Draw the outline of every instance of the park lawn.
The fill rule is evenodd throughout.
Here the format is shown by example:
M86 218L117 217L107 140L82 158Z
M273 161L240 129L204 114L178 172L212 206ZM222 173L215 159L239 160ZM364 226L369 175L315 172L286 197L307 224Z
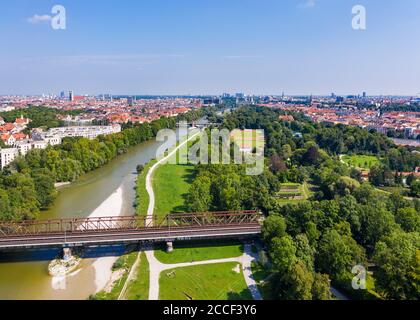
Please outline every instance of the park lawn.
M242 244L235 243L229 244L222 244L224 243L216 245L218 246L212 245L207 246L205 245L198 245L186 247L175 247L173 253L167 253L165 248L160 249L155 251L155 257L161 262L167 264L182 263L198 261L202 261L220 259L231 258L238 257L242 255L244 249Z
M136 186L136 214L140 216L146 216L149 204L149 196L146 189L146 177L150 168L156 163L156 160L152 160L147 164L145 166L143 172L138 175Z
M165 164L158 167L154 173L153 178L153 187L155 195L155 215L163 217L170 213L184 212L186 211L185 202L185 198L188 193L190 186L193 181L195 173L194 165L179 165Z
M142 216L146 216L149 204L149 196L146 189L146 178L148 173L150 169L158 160L152 160L147 164L145 166L143 172L138 175L136 186L136 211L137 215ZM169 160L181 159L178 150ZM180 142L177 142L176 146L173 147L164 154L166 155L177 146L178 146ZM188 145L191 146L198 138L189 142ZM155 176L157 171L158 171L160 167L158 167L155 172ZM155 194L156 198L156 190L154 188Z
M351 166L364 169L369 169L373 166L379 163L380 161L377 157L373 156L361 155L345 155L341 158L345 163Z
M148 300L149 294L149 264L145 253L142 251L140 259L141 259L135 275L135 279L130 282L127 289L125 296L126 300Z
M251 294L246 285L241 265L235 261L230 263L211 264L203 265L193 266L168 270L163 271L160 276L160 291L159 300L252 300Z

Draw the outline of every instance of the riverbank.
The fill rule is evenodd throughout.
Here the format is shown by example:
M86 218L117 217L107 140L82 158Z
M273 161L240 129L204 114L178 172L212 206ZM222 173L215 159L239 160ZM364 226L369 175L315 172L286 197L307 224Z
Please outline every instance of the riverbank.
M112 270L113 265L117 261L118 257L117 256L113 257L101 257L94 260L91 266L93 267L95 275L94 283L96 288L94 294L99 292L110 286L110 283L115 281L115 275ZM121 185L117 190L110 195L106 200L89 215L89 218L96 218L105 217L118 216L122 215L123 201L123 189ZM66 282L68 276L60 276L56 277L52 277L52 283L56 284Z
M95 218L117 216L122 216L123 198L123 190L121 185L116 191L112 194L94 211L89 216L89 218ZM102 257L97 259L93 264L95 271L95 281L96 289L95 293L97 293L105 288L113 279L113 274L112 267L119 257L116 256L114 257Z
M96 277L100 267L108 268L107 275L109 276L114 259L108 263L104 263L100 260L95 264L99 256L121 256L125 254L125 247L121 245L110 248L86 248L82 262L76 270L63 279L56 281L48 275L48 263L60 253L58 250L27 252L13 256L7 261L0 263L0 299L23 300L84 300L106 284L109 277ZM136 214L133 205L135 197L136 168L138 164L144 165L156 157L156 152L163 143L152 140L130 148L122 155L117 157L102 167L85 174L72 184L61 189L52 206L42 213L41 220L68 218L84 218L95 215L114 215L114 212L119 211L112 208L116 202L110 199L118 199L118 189L122 186L123 203L121 215L127 216Z

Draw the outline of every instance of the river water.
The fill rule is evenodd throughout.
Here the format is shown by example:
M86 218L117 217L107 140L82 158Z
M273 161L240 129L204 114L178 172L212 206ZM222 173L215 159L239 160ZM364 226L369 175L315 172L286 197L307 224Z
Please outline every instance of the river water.
M0 254L0 299L60 300L65 299L74 299L78 300L85 299L103 287L110 275L110 268L115 260L115 256L123 253L125 248L117 246L109 253L109 257L94 258L97 251L91 250L92 258L84 259L80 268L72 274L64 278L59 279L50 277L47 272L48 263L60 252L50 250L8 254ZM47 211L42 213L40 219L48 219L72 217L87 217L102 204L118 190L122 191L123 204L122 209L122 215L134 215L133 203L135 198L136 165L145 164L156 157L156 152L161 143L153 140L131 148L129 152L116 158L105 166L85 175L75 183L61 190L53 206Z

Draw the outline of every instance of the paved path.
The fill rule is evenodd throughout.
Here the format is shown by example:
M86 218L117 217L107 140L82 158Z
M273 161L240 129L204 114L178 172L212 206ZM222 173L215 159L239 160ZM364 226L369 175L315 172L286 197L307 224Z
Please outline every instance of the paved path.
M171 264L164 264L157 260L155 256L152 248L146 250L146 256L150 266L149 268L150 272L149 291L149 300L159 300L159 280L161 272L170 269L201 265L224 263L233 262L237 262L242 264L245 281L251 293L254 300L262 300L262 297L259 291L256 283L252 275L251 265L252 261L258 259L252 252L251 245L245 245L244 253L241 257L224 259L202 261L185 263ZM149 197L149 204L147 214L146 225L152 226L155 206L155 197L152 182L153 174L157 167L164 163L172 156L183 146L198 136L201 132L201 131L189 137L186 141L181 143L165 157L160 160L150 168L146 177L146 187Z
M198 136L201 132L201 131L192 135L188 139L181 143L165 157L160 160L150 168L146 177L146 189L148 193L149 197L149 204L147 214L146 225L151 226L153 225L153 218L155 206L155 196L152 184L152 180L153 174L156 168L168 160L172 156L182 147L190 141Z
M331 293L339 300L350 300L349 298L342 293L338 291L338 290L331 286L330 289Z
M239 258L231 258L227 259L211 260L194 262L186 263L170 264L166 264L162 263L156 259L155 255L153 250L147 250L146 255L148 259L150 267L149 295L149 300L159 300L159 280L161 272L170 269L193 266L198 265L212 264L232 262L238 262Z
M250 291L254 300L263 300L262 296L259 290L256 282L252 274L252 267L251 269L252 262L258 260L258 256L257 254L252 252L252 246L248 244L246 244L244 248L244 255L240 257L240 261L242 264L244 277L248 288Z

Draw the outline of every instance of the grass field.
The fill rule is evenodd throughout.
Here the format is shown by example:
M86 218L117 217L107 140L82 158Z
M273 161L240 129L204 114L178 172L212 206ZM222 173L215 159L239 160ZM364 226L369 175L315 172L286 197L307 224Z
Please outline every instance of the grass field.
M342 157L342 161L351 166L364 169L369 169L373 166L379 163L380 160L376 157L375 156L357 155L346 155Z
M136 271L135 278L128 286L125 296L126 300L148 300L149 294L149 264L146 257L145 252L141 252L140 263Z
M160 277L160 300L252 300L251 294L247 288L240 264L235 262L231 263L226 263L194 266L163 271Z
M146 189L146 178L148 173L150 169L158 160L152 160L145 166L143 172L138 176L136 186L136 196L137 194L136 205L137 209L136 210L137 215L142 216L148 215L147 214L149 202L149 196ZM165 175L171 174L171 172L167 172L169 168L163 169L161 174L157 173L160 171L161 167L170 166L169 164L164 164L156 169L155 173L153 177L153 186L155 193L156 198L155 201L161 200L158 196L157 191L155 188L155 183L162 184L164 191L168 191L169 186L167 181L164 181ZM173 178L171 182L175 182L174 189L175 191L178 186L184 187L184 190L189 188L185 188L185 184L189 184L191 182L189 177L186 174L184 178L183 169L187 171L187 168L172 168L175 173L180 175L172 177ZM179 155L179 150L167 161L174 161L174 159L178 159L183 158L185 161L185 155ZM164 203L163 208L159 208L157 209L165 210L169 207L168 203ZM177 144L164 154L166 155L179 145L179 141ZM198 138L193 141L188 142L188 146L191 146ZM180 195L175 195L174 195L176 199ZM169 211L164 214L171 213ZM159 214L157 211L155 214ZM174 165L175 167L178 165ZM191 169L192 167L188 168Z
M164 216L170 213L182 212L186 212L185 203L185 198L188 193L190 185L193 181L195 172L194 170L194 166L190 165L177 165L165 164L157 168L153 176L153 187L156 199L155 200L155 214L159 216Z
M155 257L161 262L167 264L181 263L199 261L237 257L241 256L243 253L243 244L221 244L213 245L209 246L201 245L192 245L188 247L175 247L173 253L167 253L165 249L155 250Z

